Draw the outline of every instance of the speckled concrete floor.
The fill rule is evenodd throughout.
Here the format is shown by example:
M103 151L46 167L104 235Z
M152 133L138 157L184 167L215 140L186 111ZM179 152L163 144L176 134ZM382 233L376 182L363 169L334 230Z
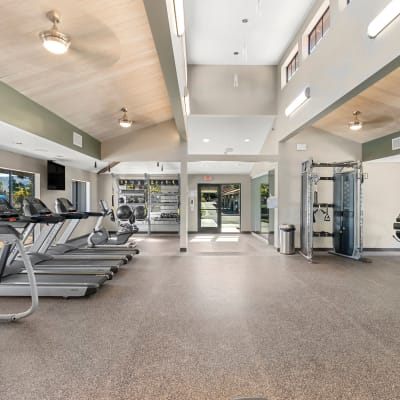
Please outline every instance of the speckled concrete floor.
M191 235L190 252L181 256L177 251L179 244L176 238L160 237L143 238L140 244L143 253L95 296L80 300L41 299L40 310L29 319L15 324L0 325L0 396L2 400L39 399L97 400L146 399L222 400L240 397L262 397L275 400L400 399L400 270L398 257L373 257L372 264L362 264L332 256L321 257L319 264L308 265L300 256L281 256L250 235L242 235L233 240L221 235L227 239L217 241L217 236L204 241ZM21 307L27 300L0 298L0 312Z

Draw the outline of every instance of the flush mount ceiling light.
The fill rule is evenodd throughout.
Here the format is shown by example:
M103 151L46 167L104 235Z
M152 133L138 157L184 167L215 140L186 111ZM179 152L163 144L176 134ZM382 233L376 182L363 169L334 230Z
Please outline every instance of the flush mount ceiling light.
M184 96L184 103L186 115L189 116L191 112L190 107L190 101L188 89L189 88L185 87Z
M210 138L203 138L203 142L205 143L209 143L210 142Z
M285 115L288 116L292 115L295 111L307 101L310 97L310 89L311 88L307 87L293 100L285 110Z
M354 120L349 122L349 124L348 124L350 129L356 131L361 129L363 125L361 121L358 118L358 116L362 113L359 111L354 111L353 113L354 117Z
M368 27L368 35L370 38L374 38L381 32L396 18L400 15L400 0L392 0L371 22Z
M39 35L43 45L48 51L54 54L63 54L67 52L69 47L71 43L71 40L69 36L59 31L57 25L61 20L60 14L53 10L46 14L47 18L54 24L51 29L40 32Z
M127 111L128 111L126 107L121 108L121 110L124 113L122 118L119 119L119 125L123 128L130 128L132 125L134 121L130 120L129 119L127 115Z
M184 15L184 11L183 0L173 0L176 31L178 37L182 37L185 31Z

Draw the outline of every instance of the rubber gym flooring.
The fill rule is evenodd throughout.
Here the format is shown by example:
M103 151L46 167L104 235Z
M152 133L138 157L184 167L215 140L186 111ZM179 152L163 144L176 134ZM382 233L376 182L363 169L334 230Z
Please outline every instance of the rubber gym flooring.
M98 400L141 399L223 400L241 397L261 397L274 400L400 399L400 269L398 256L373 256L371 265L331 256L321 256L318 264L309 264L300 256L281 256L252 235L191 235L189 253L178 254L179 240L169 236L140 237L141 254L95 295L86 299L41 299L39 312L19 323L0 325L0 396L2 400L39 399ZM27 303L27 299L0 298L0 312L19 309Z

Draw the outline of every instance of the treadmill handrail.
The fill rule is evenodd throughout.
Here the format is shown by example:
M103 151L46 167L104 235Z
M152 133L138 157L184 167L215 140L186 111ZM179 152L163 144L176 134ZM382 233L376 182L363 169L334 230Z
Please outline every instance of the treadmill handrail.
M31 306L27 310L18 313L0 314L0 321L5 321L12 322L26 317L32 314L38 307L39 302L38 295L38 290L34 271L30 259L26 253L24 246L21 240L21 235L16 229L12 227L12 223L18 219L18 216L15 220L14 217L10 218L8 222L4 221L7 217L1 212L0 217L3 221L1 224L3 228L0 233L0 237L5 237L7 243L10 242L15 242L22 259L27 272L31 295Z

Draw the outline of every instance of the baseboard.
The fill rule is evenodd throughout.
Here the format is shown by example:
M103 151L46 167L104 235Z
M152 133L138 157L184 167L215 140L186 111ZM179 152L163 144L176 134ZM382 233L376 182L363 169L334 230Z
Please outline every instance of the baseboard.
M400 252L400 248L364 248L363 251L368 252L366 251L377 252Z

